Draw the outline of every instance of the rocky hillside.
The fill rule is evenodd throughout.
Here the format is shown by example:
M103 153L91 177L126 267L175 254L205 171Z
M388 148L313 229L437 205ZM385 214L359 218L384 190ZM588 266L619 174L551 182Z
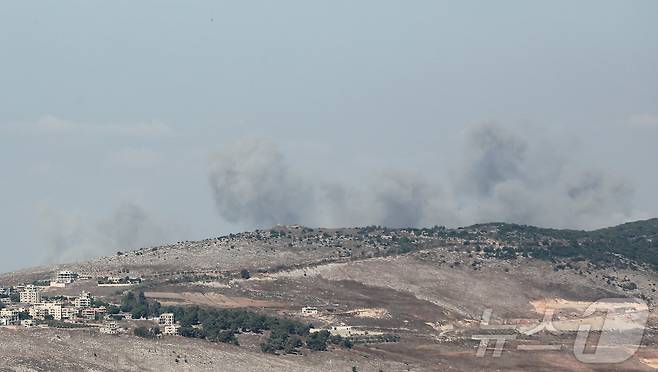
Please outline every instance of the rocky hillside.
M658 361L655 302L657 276L655 260L658 220L652 219L595 231L557 230L499 223L483 224L462 228L390 229L378 226L338 229L316 229L299 226L277 226L271 229L124 252L83 263L25 270L0 276L0 287L52 278L58 270L67 269L93 277L140 276L143 282L126 289L143 292L145 298L163 308L198 306L202 309L249 309L262 315L312 324L316 329L349 328L355 343L352 349L331 346L328 351L314 351L300 346L293 355L275 351L276 355L262 352L258 344L271 339L269 330L262 334L237 330L240 347L174 336L158 340L146 340L127 335L112 337L89 331L50 330L0 330L2 337L13 339L0 353L0 359L14 369L46 370L49 362L71 368L102 370L111 359L119 361L116 370L173 369L168 354L188 354L188 365L176 364L177 369L215 370L218 363L234 370L314 370L351 370L446 370L525 369L532 364L534 370L608 370L614 366L582 364L573 357L574 332L588 303L607 298L619 298L626 307L636 297L649 306L648 325L640 350L622 364L613 367L628 370L650 370ZM515 326L515 336L502 358L476 358L481 316L487 310L495 324ZM45 288L45 294L52 297L74 295L84 290L109 303L121 304L124 288L99 288L92 279L61 288ZM16 359L12 357L24 344L43 335L57 341ZM528 336L524 331L540 324L548 308L555 313L555 332L542 332ZM514 350L517 346L543 342L560 346L558 350L529 352ZM62 355L60 351L76 343L86 354ZM302 307L316 308L314 313L302 314ZM588 319L599 322L601 314ZM187 326L203 327L191 321ZM98 354L106 344L110 349Z

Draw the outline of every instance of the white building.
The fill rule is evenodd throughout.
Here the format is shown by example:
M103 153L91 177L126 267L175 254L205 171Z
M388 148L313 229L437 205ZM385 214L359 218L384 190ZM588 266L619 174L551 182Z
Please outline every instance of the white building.
M35 326L35 324L33 320L31 319L25 319L20 321L21 326L27 327L31 327Z
M49 302L45 303L40 303L36 304L29 309L29 313L33 318L45 320L49 316L56 320L62 320L62 303L58 302Z
M90 307L88 308L83 308L80 312L81 317L82 317L89 320L94 320L98 318L100 319L101 318L105 315L107 311L105 307Z
M301 312L303 316L316 315L317 315L319 311L317 307L303 307Z
M67 307L62 307L61 312L61 318L64 319L74 319L78 317L79 311L78 309L74 307L66 306Z
M20 292L20 302L25 303L34 304L41 303L41 294L38 288L33 285L27 285L24 290Z
M160 315L160 319L159 324L167 326L176 324L175 323L174 314L172 313L164 313Z
M19 318L19 314L18 310L14 309L10 309L2 308L4 309L0 309L0 325L12 325L19 324L20 320Z
M80 296L77 297L74 301L74 306L78 308L87 308L92 306L92 299L89 293L85 292L81 292Z
M163 335L178 335L180 329L180 325L174 324L170 324L172 325L165 325L163 331Z
M65 270L67 271L61 271L57 274L57 278L56 281L60 283L64 283L69 284L74 282L77 277L77 273L71 271Z

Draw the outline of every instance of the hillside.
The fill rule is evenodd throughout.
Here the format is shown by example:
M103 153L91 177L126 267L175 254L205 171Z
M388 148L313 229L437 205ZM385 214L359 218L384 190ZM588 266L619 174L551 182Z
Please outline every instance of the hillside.
M316 328L349 327L355 345L350 349L331 345L328 351L314 351L301 345L293 355L274 350L280 356L261 352L259 344L272 339L273 328L264 327L264 333L249 331L244 326L220 325L220 329L235 330L240 347L209 341L171 335L159 340L140 339L130 334L119 336L100 335L90 330L0 330L0 335L13 341L0 354L0 358L12 368L46 369L47 361L81 369L95 369L112 358L121 361L119 369L134 370L159 364L142 362L170 352L192 354L186 370L213 370L210 361L245 370L312 370L349 370L353 365L359 370L480 370L490 368L521 370L530 362L536 369L609 370L610 365L579 364L572 353L574 333L589 302L607 298L620 298L623 306L631 306L633 297L647 302L650 328L645 331L640 351L617 367L627 370L649 370L658 360L655 310L657 273L655 257L658 252L658 218L594 231L559 230L500 223L483 224L460 228L392 229L374 226L361 228L317 229L298 226L282 226L203 240L123 252L81 263L31 269L0 275L0 288L51 279L61 270L70 270L90 278L109 277L141 277L142 283L126 287L98 287L95 280L79 280L62 288L51 287L42 289L46 297L75 296L85 290L108 304L125 304L125 291L144 292L145 305L178 313L195 305L203 309L249 309L265 316L312 324ZM492 323L516 326L515 337L509 347L547 342L561 346L559 350L527 352L506 349L504 358L474 356L479 343L474 337L481 333L479 320L485 310L490 310ZM84 353L92 354L103 345L121 345L97 363L77 356L65 357L57 352L79 339ZM51 337L64 345L50 344L21 359L9 357L33 337ZM540 323L548 308L554 310L556 331L527 335L523 332ZM144 321L126 321L129 331ZM34 354L39 352L44 364L34 365ZM248 368L239 361L243 357L253 361ZM317 309L309 314L301 314L302 307ZM586 318L600 324L600 314ZM197 326L194 320L185 320L183 326ZM200 321L197 325L208 331L209 323ZM300 333L305 343L312 335Z

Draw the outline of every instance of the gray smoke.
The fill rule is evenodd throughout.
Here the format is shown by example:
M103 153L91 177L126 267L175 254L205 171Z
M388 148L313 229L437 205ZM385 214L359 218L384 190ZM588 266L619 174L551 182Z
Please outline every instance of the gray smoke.
M131 203L123 203L115 209L110 216L102 220L90 220L86 216L69 212L58 211L46 206L41 206L39 215L40 219L39 229L46 247L43 261L49 263L72 262L142 247L158 244L166 241L165 233L147 214L141 207Z
M557 227L588 228L617 223L631 215L632 188L619 179L600 170L588 168L579 163L575 155L548 138L524 138L499 125L485 124L474 129L469 135L470 155L466 157L460 182L462 193L452 192L463 201L464 208L459 212L468 221L484 221L491 220ZM549 143L543 146L540 141Z
M632 188L612 175L580 164L578 157L557 141L546 135L523 136L500 125L488 123L474 128L466 135L462 159L443 159L437 153L436 162L451 160L455 170L440 181L431 181L422 173L408 170L389 169L359 181L359 185L327 183L308 179L289 167L280 151L271 142L255 140L242 141L225 149L214 158L210 174L211 185L219 212L227 221L249 228L295 223L313 226L383 225L392 227L444 225L451 226L493 221L501 221L554 227L591 228L618 223L633 217Z
M302 223L306 220L307 212L314 210L314 190L304 184L304 180L297 176L289 170L279 150L271 142L255 139L249 139L240 141L221 152L214 157L210 178L210 182L219 212L228 221L234 223L244 223L254 227L261 227L282 224Z

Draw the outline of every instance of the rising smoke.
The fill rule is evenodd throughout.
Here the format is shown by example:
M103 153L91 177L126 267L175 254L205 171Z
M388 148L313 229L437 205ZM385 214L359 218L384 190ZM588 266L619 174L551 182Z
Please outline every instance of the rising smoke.
M117 207L109 217L101 220L91 220L84 215L70 212L63 212L46 205L41 205L39 209L39 230L48 248L44 253L43 262L52 263L73 262L123 251L153 245L166 241L166 234L146 212L138 205L131 203L123 203Z
M243 140L225 149L214 158L210 172L210 181L218 211L228 221L249 228L295 223L312 226L381 225L393 227L442 225L453 226L480 222L501 221L564 228L591 228L618 223L632 217L632 188L614 176L581 164L577 156L566 151L558 141L551 138L536 139L516 133L503 126L487 123L476 127L467 133L464 143L464 154L456 158L443 159L437 154L436 161L452 162L455 168L443 182L431 181L421 173L407 170L389 169L373 175L367 187L347 184L331 184L303 177L302 172L290 168L278 148L270 142L259 140Z

